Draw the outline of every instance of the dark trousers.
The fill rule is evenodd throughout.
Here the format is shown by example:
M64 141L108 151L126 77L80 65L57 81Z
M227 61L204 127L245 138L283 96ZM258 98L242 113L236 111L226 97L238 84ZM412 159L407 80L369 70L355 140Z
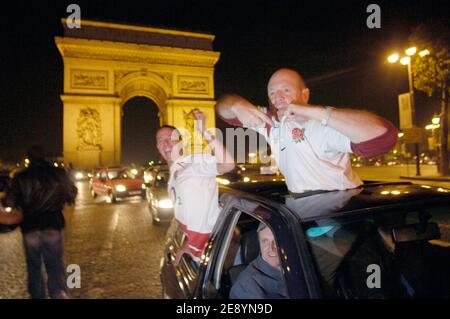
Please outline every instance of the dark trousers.
M46 297L46 292L42 270L42 262L44 263L47 274L47 285L49 293L52 298L67 298L66 274L63 257L63 237L62 230L48 229L46 230L36 230L23 234L28 276L28 290L32 299L41 299Z

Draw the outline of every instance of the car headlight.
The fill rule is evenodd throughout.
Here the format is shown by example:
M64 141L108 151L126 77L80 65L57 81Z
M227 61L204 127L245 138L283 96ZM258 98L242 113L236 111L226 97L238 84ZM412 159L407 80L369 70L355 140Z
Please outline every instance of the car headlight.
M172 200L168 199L164 199L159 201L158 202L157 206L160 208L173 208L173 204Z
M216 178L217 182L223 185L229 185L230 183L231 182L227 179L223 178Z
M250 182L250 178L248 177L244 177L243 180L243 182Z
M144 183L143 185L142 183L141 188L145 190L146 189L146 185Z
M85 178L84 177L83 173L79 172L78 171L75 175L75 178L78 180Z
M121 192L125 192L127 190L125 186L123 185L116 185L115 187L116 191Z

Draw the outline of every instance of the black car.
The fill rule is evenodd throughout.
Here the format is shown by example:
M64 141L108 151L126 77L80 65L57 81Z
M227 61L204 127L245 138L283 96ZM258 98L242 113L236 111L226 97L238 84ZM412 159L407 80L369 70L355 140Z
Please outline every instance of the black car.
M149 210L152 217L152 225L167 224L174 218L174 212L173 203L169 196L167 189L167 185L170 174L169 168L166 166L159 166L145 172L144 178L146 178L146 198L148 202Z
M3 199L10 188L11 184L11 180L10 173L9 171L0 171L0 202L1 200L3 206L8 209L7 203L4 202ZM12 231L18 226L16 225L4 225L0 224L0 233L4 233Z
M228 299L231 288L241 273L259 254L257 227L264 222L274 233L286 295L293 299L341 298L345 299L386 298L407 298L450 297L450 190L407 183L391 183L367 182L359 188L342 191L316 191L300 194L290 194L283 182L265 182L261 183L237 183L220 189L220 203L223 210L199 262L185 253L176 267L174 263L176 255L186 238L174 220L168 231L167 246L162 259L160 275L164 298L191 298Z

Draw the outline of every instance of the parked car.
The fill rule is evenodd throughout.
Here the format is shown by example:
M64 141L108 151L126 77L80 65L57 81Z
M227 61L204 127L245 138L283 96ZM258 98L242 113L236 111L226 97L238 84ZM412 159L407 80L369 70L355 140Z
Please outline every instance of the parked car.
M91 194L94 198L98 195L108 196L110 202L112 203L116 202L118 198L123 198L135 196L140 196L145 199L145 187L144 180L140 178L136 178L128 169L117 167L112 168L105 168L96 171L90 182L90 188Z
M168 166L157 166L150 171L146 171L149 183L146 183L146 198L148 202L149 209L152 219L152 224L157 225L170 222L174 216L174 211L172 199L169 196L167 186L170 174Z
M279 171L277 166L276 165L273 165L269 166L261 166L260 169L260 174L263 175L274 175L278 173Z
M167 245L161 261L160 275L164 298L185 298L227 299L231 288L241 273L259 254L258 236L256 230L260 223L266 224L274 233L286 293L289 298L341 298L345 299L362 298L399 298L450 297L450 192L446 189L403 183L366 183L359 188L341 191L316 191L300 194L290 194L283 182L264 182L260 183L237 183L220 187L220 203L223 209L199 262L187 254L182 255L179 264L175 265L175 258L187 238L174 220L169 228Z
M241 182L249 182L250 178L243 174L245 173L244 172L238 168L236 168L231 171L223 174L216 177L217 182L222 185L228 185L232 183Z
M148 184L152 183L155 178L156 174L159 170L168 170L170 166L166 165L156 165L148 168L143 171L143 178L145 183Z
M71 173L72 176L71 176L74 181L86 181L90 179L90 172L86 170L76 169L78 170L73 170Z
M10 186L11 182L10 172L5 170L6 171L1 170L3 171L0 171L0 201L2 201L2 205L6 208L8 207L6 203L3 202L3 199L8 191L11 185ZM9 232L13 230L18 226L16 225L4 225L0 224L0 233L4 233Z

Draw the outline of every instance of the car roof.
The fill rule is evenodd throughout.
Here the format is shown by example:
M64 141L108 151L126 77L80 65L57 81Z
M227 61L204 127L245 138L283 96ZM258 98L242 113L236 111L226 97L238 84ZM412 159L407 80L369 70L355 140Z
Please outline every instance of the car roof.
M385 211L390 208L401 206L413 206L415 205L442 201L450 203L450 190L433 186L413 184L409 182L379 182L367 181L360 187L353 189L337 191L317 191L307 192L300 194L290 194L285 183L280 181L274 182L269 182L245 183L236 183L222 188L235 193L240 196L277 206L284 206L295 214L303 221L309 221L324 218L334 217L341 214L360 213L371 211Z

